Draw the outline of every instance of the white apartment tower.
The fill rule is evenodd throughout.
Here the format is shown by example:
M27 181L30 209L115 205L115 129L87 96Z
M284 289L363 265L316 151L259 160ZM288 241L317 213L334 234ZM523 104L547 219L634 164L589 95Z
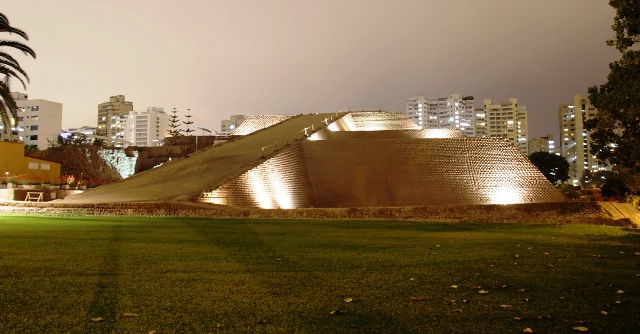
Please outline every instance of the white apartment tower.
M570 180L574 185L578 185L583 179L587 170L594 172L602 170L610 170L609 166L607 166L590 153L590 140L584 124L588 120L594 118L597 114L598 110L592 106L587 98L583 98L580 94L573 94L573 102L560 104L558 113L559 117L560 139L562 150L562 155L566 158L570 165L569 176Z
M518 98L510 98L507 102L495 103L490 99L483 100L483 109L477 109L475 113L475 135L478 137L501 137L509 139L519 150L525 156L529 155L528 140L527 110L525 105L518 105Z
M412 120L418 126L423 129L427 128L427 124L425 116L425 112L427 104L427 100L425 96L420 94L412 98L406 100L406 116Z
M427 98L421 94L407 100L406 116L411 119L419 126L424 129L441 128L456 128L460 130L468 136L472 137L475 135L474 116L474 96L464 96L458 93L451 93L448 97L442 98Z
M124 125L124 129L126 145L131 145L145 147L160 146L163 140L168 134L168 116L163 108L155 107L148 107L146 111L130 111Z
M49 145L49 141L56 141L62 126L62 103L39 99L30 100L26 94L14 92L11 94L15 101L18 108L17 120L13 120L14 125L11 130L13 133L13 140L23 141L25 145L32 145L41 150L46 149ZM8 140L8 134L4 134L0 130L0 136L4 140Z
M113 145L117 143L121 143L125 139L124 128L122 121L126 121L126 117L133 108L132 102L127 102L124 95L118 95L114 96L111 96L108 102L105 102L98 105L98 118L96 134L98 136L106 137L106 145Z

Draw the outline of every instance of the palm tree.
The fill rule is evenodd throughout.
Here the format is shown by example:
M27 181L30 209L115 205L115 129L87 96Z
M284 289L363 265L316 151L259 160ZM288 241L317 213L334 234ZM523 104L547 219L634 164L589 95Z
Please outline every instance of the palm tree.
M11 127L11 119L17 120L17 113L18 109L16 103L11 95L10 84L10 79L14 78L20 81L23 87L26 89L26 82L30 82L27 74L21 67L18 61L9 53L3 50L9 48L21 51L26 55L36 58L36 54L29 46L18 41L0 39L0 74L5 75L0 82L0 114L1 124L11 139L13 134ZM4 14L0 13L0 33L15 34L28 41L28 35L23 31L17 28L11 26L8 19Z

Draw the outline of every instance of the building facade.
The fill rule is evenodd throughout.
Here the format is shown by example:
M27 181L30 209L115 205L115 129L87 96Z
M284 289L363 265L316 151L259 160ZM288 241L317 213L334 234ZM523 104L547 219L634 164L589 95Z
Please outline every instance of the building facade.
M148 147L161 145L164 138L168 136L168 116L162 107L148 107L146 111L130 111L126 119L123 123L125 136L125 146L130 145Z
M5 183L12 182L16 182L16 178L40 183L53 182L60 177L61 169L61 164L56 162L25 156L24 152L26 147L20 142L0 142L0 172L2 173L0 176Z
M221 129L220 134L225 135L232 134L235 130L247 117L246 115L242 115L238 114L239 115L231 115L229 119L227 120L222 120L221 123Z
M63 106L61 103L40 99L36 99L30 100L26 94L15 92L11 93L15 101L18 108L17 119L13 121L11 140L24 142L24 145L32 145L39 149L46 149L49 145L49 141L56 141L62 126L62 110ZM8 132L0 131L0 137L4 140L9 140Z
M124 125L129 112L133 110L133 102L127 102L124 95L117 95L115 96L111 96L108 102L105 102L98 105L98 118L96 134L98 136L106 138L106 145L122 146L116 143L121 143L125 140Z
M483 100L483 108L475 110L475 137L501 137L509 139L518 149L523 155L527 156L529 152L527 111L526 106L518 104L518 98L510 98L507 102L495 103L490 99Z
M529 139L529 154L537 152L545 152L553 154L561 155L561 151L559 145L558 147L554 135L550 134L544 137L532 138Z
M580 94L573 94L573 102L560 104L558 114L562 155L566 158L570 166L569 174L570 180L575 186L581 184L585 187L588 182L588 174L598 171L610 170L610 167L605 164L590 153L590 139L585 127L585 122L597 116L598 110L590 104L589 100Z
M406 115L416 124L423 129L452 128L458 129L468 136L472 137L475 136L474 107L474 97L461 95L460 93L451 93L448 97L434 98L428 98L421 94L407 100Z

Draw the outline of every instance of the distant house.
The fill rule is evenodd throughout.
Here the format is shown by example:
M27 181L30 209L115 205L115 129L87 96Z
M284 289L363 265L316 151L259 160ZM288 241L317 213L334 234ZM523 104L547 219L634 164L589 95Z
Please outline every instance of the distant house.
M52 182L60 177L61 169L61 164L59 163L42 159L26 156L24 152L24 142L18 142L0 141L0 177L4 183L11 181L23 180L27 180L33 183L40 182Z

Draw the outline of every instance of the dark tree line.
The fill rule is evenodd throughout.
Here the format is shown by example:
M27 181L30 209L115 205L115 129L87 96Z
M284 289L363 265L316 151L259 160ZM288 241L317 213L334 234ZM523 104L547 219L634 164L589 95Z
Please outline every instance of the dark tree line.
M640 191L640 53L638 49L640 38L640 4L634 0L612 0L608 3L617 11L612 28L615 34L613 39L606 41L608 45L616 48L620 53L620 59L609 64L610 72L605 83L601 85L589 87L589 98L591 102L598 110L597 116L586 123L586 128L590 131L591 147L591 153L595 155L601 160L606 161L614 166L614 171L619 174L619 179L624 181L627 187L636 194Z

